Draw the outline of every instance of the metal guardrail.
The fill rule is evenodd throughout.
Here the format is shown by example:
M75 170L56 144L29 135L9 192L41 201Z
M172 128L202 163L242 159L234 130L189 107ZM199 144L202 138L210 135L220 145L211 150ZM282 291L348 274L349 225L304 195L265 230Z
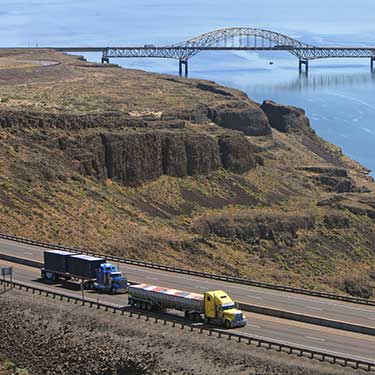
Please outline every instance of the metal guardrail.
M306 295L360 304L371 306L375 306L375 300L353 297L318 291L275 284L257 281L248 279L222 275L218 275L205 272L196 271L175 267L168 266L154 263L146 262L128 258L123 258L106 254L99 254L89 250L67 247L60 245L53 244L37 241L0 233L0 238L41 247L52 249L56 249L102 257L115 262L150 268L176 273L179 273L222 281L270 289Z
M302 314L289 311L276 309L268 307L251 304L239 301L236 301L238 308L242 310L264 315L293 320L306 323L329 327L337 329L360 333L375 336L375 327L366 326L340 321L309 315ZM10 262L29 266L40 269L45 265L43 263L0 253L0 260L4 260ZM139 283L134 281L128 280L131 285Z
M125 307L100 302L89 299L83 299L80 297L35 287L21 282L9 281L0 280L0 285L7 286L47 297L58 298L69 302L80 303L85 306L121 314L131 318L134 317L138 319L144 318L147 321L151 321L165 325L171 323L171 327L177 327L181 329L188 329L192 332L205 333L209 336L231 340L249 345L254 345L258 347L308 358L352 368L355 369L361 369L368 372L375 371L375 362L368 361L347 356L333 354L327 351L313 350L302 346L290 345L286 343L261 338L253 336L240 334L232 332L203 326L199 326L180 320L167 317L161 317L154 314L145 312L133 311Z

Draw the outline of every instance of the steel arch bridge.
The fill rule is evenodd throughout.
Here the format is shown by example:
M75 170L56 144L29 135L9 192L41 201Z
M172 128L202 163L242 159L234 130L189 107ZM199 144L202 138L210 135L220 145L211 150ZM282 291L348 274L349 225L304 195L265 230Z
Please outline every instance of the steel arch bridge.
M304 64L307 72L309 60L328 58L364 58L366 57L371 59L371 68L373 69L375 58L375 47L320 47L307 44L286 35L276 32L264 29L239 27L237 28L225 28L206 33L181 43L168 46L145 45L141 47L108 47L97 49L103 53L102 58L102 62L109 62L109 58L169 58L179 60L180 74L182 76L182 67L185 66L185 76L188 72L188 59L203 51L243 50L264 51L287 51L298 58L300 71L301 71ZM70 51L67 49L59 49L61 50Z

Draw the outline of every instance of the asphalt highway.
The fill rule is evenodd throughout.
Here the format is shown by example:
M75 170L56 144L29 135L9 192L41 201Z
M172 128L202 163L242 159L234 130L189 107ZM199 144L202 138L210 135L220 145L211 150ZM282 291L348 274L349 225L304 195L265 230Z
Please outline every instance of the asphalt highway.
M375 307L356 304L297 294L233 283L213 280L205 278L130 265L120 264L120 269L131 281L156 285L194 292L201 293L205 291L212 290L222 289L229 293L235 301L307 315L371 327L375 327ZM43 252L47 249L39 247L7 240L0 239L0 253L41 262L43 262Z
M250 313L246 313L248 324L246 327L233 329L234 332L250 335L272 340L282 341L289 344L303 346L310 349L323 350L339 355L350 356L365 360L374 360L375 356L375 337L302 323ZM69 282L62 284L49 284L39 280L40 271L38 269L22 265L12 263L0 260L0 266L13 266L14 270L13 280L30 284L37 287L67 293L74 295L81 296L81 292L77 283ZM112 295L102 294L98 294L92 291L85 291L85 298L89 298L122 306L127 305L127 294ZM57 299L55 303L59 303Z

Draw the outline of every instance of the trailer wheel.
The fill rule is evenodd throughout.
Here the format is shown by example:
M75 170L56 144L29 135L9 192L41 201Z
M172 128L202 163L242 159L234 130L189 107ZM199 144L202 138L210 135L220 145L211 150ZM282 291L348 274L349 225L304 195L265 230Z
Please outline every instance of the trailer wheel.
M44 279L51 282L56 282L58 278L59 277L55 274L51 272L45 271L44 274Z
M226 319L224 322L224 327L227 329L231 328L231 322L230 321Z
M146 303L144 302L141 303L141 308L142 310L146 310Z
M185 318L190 320L191 316L190 317L190 312L189 311L185 311L184 314Z
M193 317L195 323L196 322L201 322L202 319L199 313L195 313Z
M146 310L148 311L152 311L152 306L149 302L146 306Z

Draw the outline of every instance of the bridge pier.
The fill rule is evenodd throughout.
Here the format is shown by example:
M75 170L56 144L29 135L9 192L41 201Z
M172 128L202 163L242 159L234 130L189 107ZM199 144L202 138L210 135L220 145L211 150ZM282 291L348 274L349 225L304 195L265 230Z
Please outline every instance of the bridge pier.
M374 70L374 66L375 56L374 56L370 58L370 66L372 73Z
M188 60L184 60L180 59L179 62L179 76L183 76L183 65L185 68L185 72L184 72L185 77L188 77Z
M104 55L101 60L102 65L103 64L106 63L110 64L108 63L110 62L108 57L104 57Z
M305 74L308 74L309 66L309 60L305 60L301 59L299 61L299 73L301 74L303 71L303 66L305 66L305 71L304 69Z

